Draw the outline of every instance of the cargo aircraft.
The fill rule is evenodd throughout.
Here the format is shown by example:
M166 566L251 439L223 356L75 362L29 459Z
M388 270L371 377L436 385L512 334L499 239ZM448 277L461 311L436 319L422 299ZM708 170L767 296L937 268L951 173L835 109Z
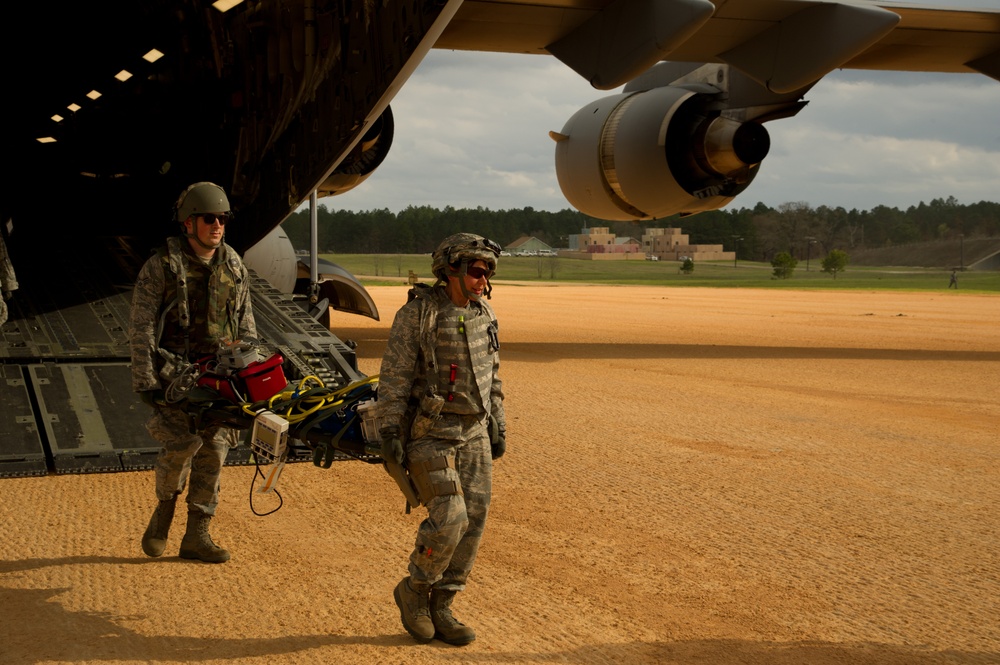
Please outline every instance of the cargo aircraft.
M378 318L378 311L357 280L333 264L299 263L278 224L311 197L345 194L369 177L384 160L393 140L392 98L431 48L536 54L555 57L601 91L622 90L596 99L553 132L556 174L567 201L587 215L610 220L640 220L719 209L747 190L767 157L770 141L766 124L797 115L811 86L836 68L979 73L1000 80L1000 10L964 10L894 2L785 0L344 0L110 0L96 3L22 3L2 28L4 108L0 144L6 167L0 186L0 225L20 283L0 335L0 477L148 468L156 449L141 425L148 412L130 391L126 332L132 281L151 248L176 231L172 208L178 193L190 183L209 180L225 187L236 214L226 236L255 271L254 295L263 346L283 353L289 379L316 374L333 387L360 381L352 346L329 332L328 307ZM248 461L237 448L230 463Z

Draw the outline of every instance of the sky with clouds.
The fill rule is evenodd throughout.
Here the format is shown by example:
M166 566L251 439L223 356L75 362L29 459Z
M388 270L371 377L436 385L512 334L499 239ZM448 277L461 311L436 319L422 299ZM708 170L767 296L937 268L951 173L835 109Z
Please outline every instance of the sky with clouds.
M730 207L752 207L759 201L773 207L789 201L867 210L881 204L903 208L952 195L962 204L1000 200L1000 83L985 76L852 71L842 70L826 75L804 98L810 103L795 117L765 124L771 136L771 150L754 182ZM598 91L552 56L459 52L432 50L392 102L395 125L395 139L387 160L363 185L343 195L319 200L329 208L354 210L387 209L396 212L410 206L505 209L526 207L554 211L571 207L560 192L554 169L554 144L547 132L560 129L572 114L591 101L620 91ZM996 7L999 0L959 0L962 6Z

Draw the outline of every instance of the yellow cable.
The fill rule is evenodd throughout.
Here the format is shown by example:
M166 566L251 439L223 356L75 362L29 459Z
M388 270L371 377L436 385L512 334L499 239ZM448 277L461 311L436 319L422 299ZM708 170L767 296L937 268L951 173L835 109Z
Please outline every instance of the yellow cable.
M325 385L319 377L311 375L302 379L295 390L285 390L269 398L266 407L260 410L267 410L282 417L291 424L297 423L323 409L334 409L344 404L343 396L352 391L362 386L378 382L380 376L376 374L338 389L325 396L312 395L308 397L292 398L297 393L302 393L309 383L316 383L320 389L325 389ZM243 412L255 418L261 412L252 410L253 403L244 402L239 406ZM275 406L275 402L285 400L289 402L284 414L280 413ZM308 406L303 410L304 404Z

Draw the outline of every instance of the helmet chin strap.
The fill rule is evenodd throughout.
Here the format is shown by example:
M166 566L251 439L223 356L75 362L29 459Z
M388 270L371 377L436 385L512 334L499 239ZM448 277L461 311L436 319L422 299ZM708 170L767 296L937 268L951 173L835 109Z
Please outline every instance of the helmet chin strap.
M196 243L204 249L209 251L217 249L221 246L224 241L225 237L224 233L218 244L212 245L207 244L201 240L196 231L197 227L197 218L192 223L193 232L189 233L185 231L184 236L189 239L193 239Z
M463 259L459 269L455 274L459 279L460 288L464 297L472 301L479 302L482 297L468 290L464 277L467 273L470 263L468 259ZM491 299L491 295L492 286L487 278L487 285L484 293L487 299ZM449 273L451 271L449 265Z
M188 238L193 238L198 245L207 250L214 250L219 248L222 244L222 240L218 243L214 245L210 245L205 243L195 234L186 234Z

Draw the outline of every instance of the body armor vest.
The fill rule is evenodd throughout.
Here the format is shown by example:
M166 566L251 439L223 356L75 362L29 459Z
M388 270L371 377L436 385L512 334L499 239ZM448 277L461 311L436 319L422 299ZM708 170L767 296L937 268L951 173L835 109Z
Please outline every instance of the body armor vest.
M456 307L447 297L442 289L432 295L423 296L420 338L427 392L440 395L446 401L440 411L444 413L479 414L489 411L493 366L495 330L496 323L490 307L484 303L474 303L467 307Z
M230 343L238 339L240 314L236 309L238 288L243 279L240 260L228 244L220 246L209 265L204 264L186 250L182 238L173 237L168 239L167 248L157 251L166 277L164 302L168 303L162 312L158 329L158 345L162 348L185 357L191 361L210 354L215 354L221 343Z

